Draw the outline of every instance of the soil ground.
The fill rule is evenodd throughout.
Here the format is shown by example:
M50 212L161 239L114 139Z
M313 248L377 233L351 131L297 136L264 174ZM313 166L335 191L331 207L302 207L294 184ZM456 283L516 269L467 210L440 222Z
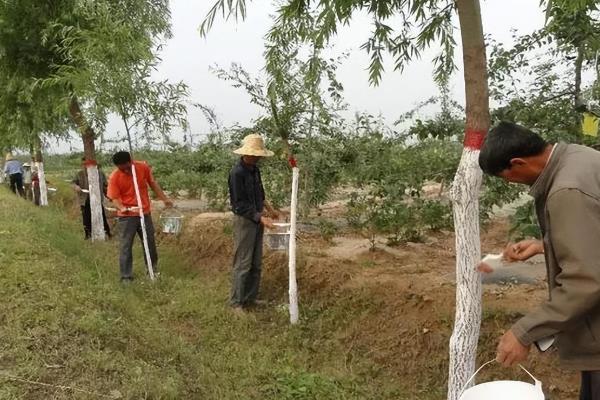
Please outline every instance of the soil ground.
M430 234L425 243L409 243L393 247L387 246L385 238L378 238L375 250L371 252L369 241L351 232L340 231L329 241L310 231L299 233L299 287L301 303L320 306L321 310L347 308L348 319L340 322L340 330L330 333L345 344L348 358L361 357L372 359L383 371L415 386L415 393L434 393L434 398L443 398L447 368L447 353L454 315L455 276L454 237L449 231ZM479 364L494 358L498 338L519 318L547 297L543 259L536 258L531 262L514 264L484 277L484 314L479 351ZM207 254L210 259L198 259L198 268L216 268L227 274L231 253L229 213L206 213L188 218L186 232L180 237L181 245L197 254ZM553 349L541 355L532 349L532 355L526 365L544 384L548 399L572 399L577 397L578 375L559 368ZM262 295L274 306L285 306L287 291L287 267L285 254L266 251ZM499 217L486 226L482 238L482 254L499 253L507 243L509 226L506 217ZM506 370L494 365L482 373L481 380L510 378L528 380L518 369Z
M264 368L280 358L276 353L295 346L303 349L302 364L307 371L319 370L332 376L348 376L380 382L372 386L396 385L410 390L399 395L379 393L379 398L444 400L448 370L448 345L454 319L455 277L454 236L449 232L431 233L423 243L411 243L390 247L384 238L378 238L375 250L371 252L368 239L341 227L331 240L325 240L317 230L303 224L299 234L298 279L302 320L299 328L288 332L277 327L286 311L287 297L287 259L285 253L265 251L261 296L268 306L254 311L245 335L277 334L281 338L293 339L294 343L273 337L280 349L267 356L263 353L252 356L266 358ZM159 234L160 246L187 262L183 267L195 277L192 281L187 274L174 281L177 285L195 285L210 290L210 296L200 301L198 307L211 300L219 324L232 324L232 332L240 328L222 313L227 296L226 290L232 255L231 220L229 213L198 213L199 202L179 202L179 209L186 214L184 230L178 237ZM518 319L547 297L543 263L538 259L531 263L514 265L484 278L483 321L479 345L478 365L494 358L498 338ZM543 383L548 400L568 400L577 398L578 375L560 368L554 350L541 354L534 350L525 366ZM504 216L493 221L482 232L482 253L497 253L505 246L508 236L508 223ZM195 317L204 314L195 306L174 326L183 339L193 342L199 337L211 337L213 318L203 317L209 327L198 333ZM481 373L480 381L503 379L530 380L519 368L506 370L497 366L490 366ZM321 217L339 218L341 204L322 210ZM221 347L214 355L212 362L220 362ZM301 387L313 375L302 375ZM292 395L266 398L308 398ZM170 267L183 275L180 264ZM181 301L192 301L182 294ZM270 341L262 347L271 349ZM287 380L282 387L289 388ZM312 397L326 399L335 397Z

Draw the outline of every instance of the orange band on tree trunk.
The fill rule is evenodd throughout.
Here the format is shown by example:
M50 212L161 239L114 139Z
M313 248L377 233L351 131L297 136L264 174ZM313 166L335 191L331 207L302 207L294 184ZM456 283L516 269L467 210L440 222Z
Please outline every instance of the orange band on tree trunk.
M487 131L473 130L466 130L463 144L465 148L476 150L480 150L482 146L486 136Z

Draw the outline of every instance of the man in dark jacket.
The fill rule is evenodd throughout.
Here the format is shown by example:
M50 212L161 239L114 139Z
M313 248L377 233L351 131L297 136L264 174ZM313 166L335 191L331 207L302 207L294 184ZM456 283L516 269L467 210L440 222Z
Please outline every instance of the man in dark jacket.
M497 360L508 367L526 359L532 344L550 340L557 347L562 366L582 372L581 400L600 400L600 153L584 146L560 143L553 145L546 142L539 136L525 128L509 122L503 122L491 130L481 150L479 161L481 168L488 174L501 177L507 181L531 186L530 194L534 197L538 219L543 236L542 241L530 240L508 245L503 256L509 261L523 261L537 254L545 254L549 288L549 299L542 303L540 307L520 319L501 339L498 347Z
M92 219L90 201L87 169L85 163L86 159L82 157L82 167L72 181L74 191L77 193L82 216L85 238L86 240L91 238L92 230ZM98 165L98 170L100 182L100 187L102 191L102 204L107 193L108 182L104 173ZM104 205L102 205L103 220L104 228L107 237L111 238L111 232Z
M264 228L273 228L273 221L266 214L277 217L277 213L265 200L265 195L258 164L259 160L264 157L271 157L273 153L265 148L264 142L260 135L254 134L245 137L243 147L233 152L242 156L238 163L232 169L229 178L229 191L232 210L234 214L233 222L234 238L234 256L232 276L232 286L230 303L236 313L242 313L245 307L253 305L256 301L259 289L261 275L263 236Z

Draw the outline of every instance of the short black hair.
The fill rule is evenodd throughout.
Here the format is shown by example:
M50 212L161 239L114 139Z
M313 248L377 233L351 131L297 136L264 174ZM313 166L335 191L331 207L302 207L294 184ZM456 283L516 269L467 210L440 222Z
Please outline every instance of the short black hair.
M112 160L115 165L121 165L126 164L132 161L132 159L130 153L126 151L119 151L113 155Z
M489 175L498 176L500 172L510 167L510 161L515 158L520 158L540 155L549 144L541 136L524 127L509 121L502 121L493 127L489 132L482 146L479 157L479 164L484 173Z

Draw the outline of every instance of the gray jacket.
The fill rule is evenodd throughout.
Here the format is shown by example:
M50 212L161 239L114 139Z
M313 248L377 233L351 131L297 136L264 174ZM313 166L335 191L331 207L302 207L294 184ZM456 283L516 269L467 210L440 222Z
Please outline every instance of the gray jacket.
M544 170L530 191L535 200L538 219L542 231L549 286L549 298L536 310L528 314L515 324L512 329L520 341L527 345L547 336L556 336L555 342L563 366L577 370L600 370L600 152L583 146L558 143Z

